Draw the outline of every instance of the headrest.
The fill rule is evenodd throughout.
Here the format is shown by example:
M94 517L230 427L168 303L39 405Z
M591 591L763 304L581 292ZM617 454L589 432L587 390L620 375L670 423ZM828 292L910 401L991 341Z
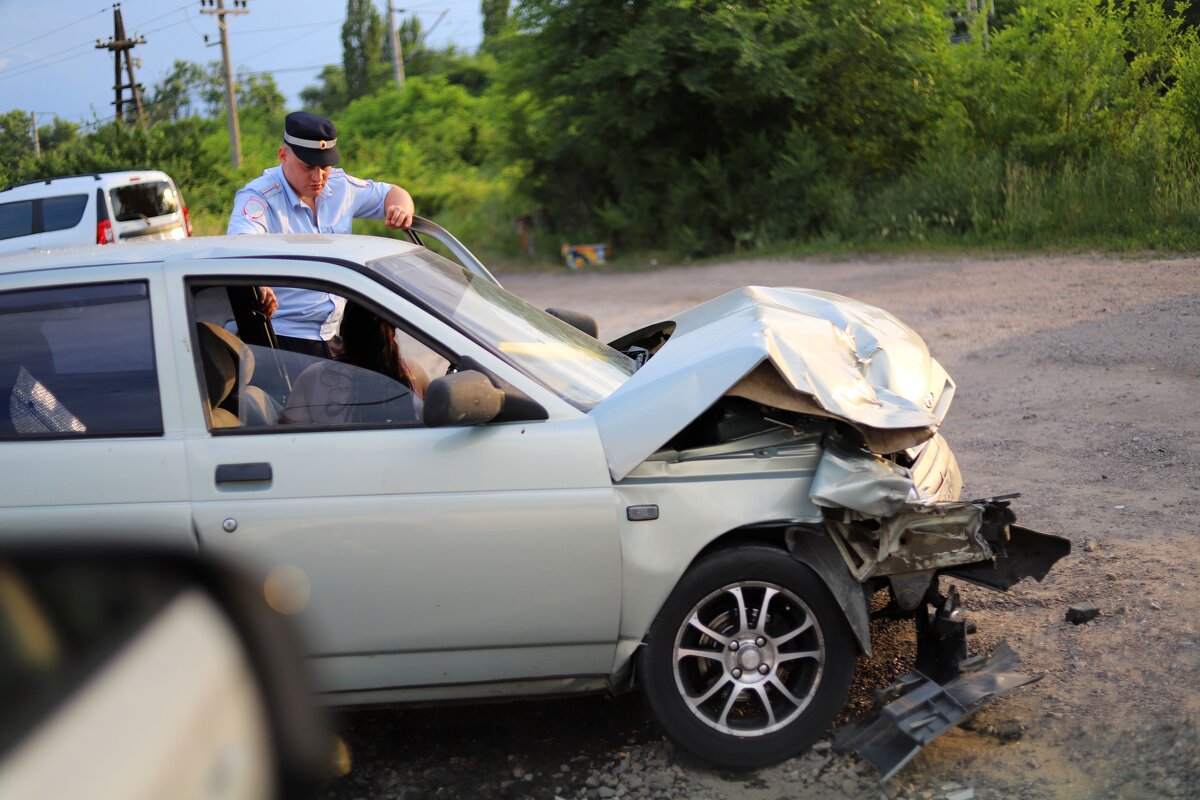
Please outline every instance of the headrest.
M198 322L197 329L201 359L204 366L206 387L210 404L215 408L228 398L238 384L245 385L253 374L254 360L253 354L236 335L210 322Z
M52 377L55 373L54 359L49 345L39 325L21 315L0 315L0 387L6 390L11 388L17 380L18 369L23 366L33 373L41 377Z

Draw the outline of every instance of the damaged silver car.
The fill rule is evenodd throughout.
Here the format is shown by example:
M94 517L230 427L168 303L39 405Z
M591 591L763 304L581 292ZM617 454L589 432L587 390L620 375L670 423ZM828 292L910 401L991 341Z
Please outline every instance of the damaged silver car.
M716 534L682 578L653 622L637 664L646 700L670 736L687 749L728 767L768 764L791 755L822 735L846 699L857 651L871 653L867 603L878 590L891 592L890 613L912 616L918 626L918 673L932 684L959 676L969 629L953 590L941 595L937 576L950 575L1003 591L1027 576L1040 580L1069 549L1068 541L1016 526L1007 498L961 501L962 478L952 451L938 432L956 386L914 331L883 310L837 295L809 290L748 287L725 295L613 343L646 364L594 412L616 484L636 501L652 499L690 516L689 524ZM890 778L894 755L861 749ZM741 525L721 531L732 515L743 515Z
M964 501L955 456L938 433L955 386L915 332L885 312L840 296L798 289L742 288L604 345L576 314L541 311L513 295L444 230L418 219L408 241L356 236L269 236L198 239L112 251L84 250L10 259L0 266L0 413L1 529L6 537L149 537L237 560L258 573L271 605L294 616L308 640L318 684L330 704L422 703L641 688L654 717L680 746L720 766L751 769L798 753L825 732L845 701L857 652L871 653L868 604L877 592L890 592L893 612L917 619L920 671L932 681L949 682L964 669L966 621L938 579L946 574L1004 591L1028 575L1040 579L1066 551L1066 541L1017 526L1007 498ZM258 287L315 289L385 326L405 365L389 375L370 360L324 359L283 350L259 301ZM422 237L436 239L457 261L427 250Z

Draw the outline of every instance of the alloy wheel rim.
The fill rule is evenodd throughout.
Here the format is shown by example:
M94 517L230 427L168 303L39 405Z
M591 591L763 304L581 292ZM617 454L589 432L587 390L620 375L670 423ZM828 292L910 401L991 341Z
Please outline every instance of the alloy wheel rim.
M689 612L676 635L672 654L675 683L684 703L704 724L722 733L743 738L766 735L786 727L811 704L826 663L826 650L822 630L808 605L791 591L770 582L737 582L720 588L699 601Z

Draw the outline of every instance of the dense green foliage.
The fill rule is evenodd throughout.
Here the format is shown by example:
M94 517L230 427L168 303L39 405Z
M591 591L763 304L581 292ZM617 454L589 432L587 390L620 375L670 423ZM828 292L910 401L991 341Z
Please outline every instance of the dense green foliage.
M416 197L419 213L436 218L490 254L517 255L516 217L534 218L547 257L561 241L608 240L619 253L645 248L695 256L808 242L938 242L1008 246L1083 245L1181 250L1200 243L1200 46L1195 9L1165 0L996 0L992 16L968 14L966 0L624 0L482 0L485 41L477 54L428 48L415 17L399 27L408 80L401 90L392 81L390 40L374 3L348 0L342 67L328 67L302 95L304 107L330 115L339 127L344 166L354 174L402 182ZM240 74L238 88L245 168L230 168L218 67L180 62L148 95L149 130L109 123L86 133L59 120L39 128L43 157L34 159L27 114L0 114L0 183L67 172L136 166L165 168L179 181L202 233L220 232L235 188L274 162L285 101L268 75Z
M520 5L506 76L514 108L517 151L531 162L527 189L543 202L552 225L618 238L638 246L662 245L698 253L795 237L828 227L851 199L845 196L853 187L894 178L919 151L925 132L937 118L939 59L946 48L946 18L934 5L848 0L791 0L738 4L707 0L695 2L632 2L531 0Z

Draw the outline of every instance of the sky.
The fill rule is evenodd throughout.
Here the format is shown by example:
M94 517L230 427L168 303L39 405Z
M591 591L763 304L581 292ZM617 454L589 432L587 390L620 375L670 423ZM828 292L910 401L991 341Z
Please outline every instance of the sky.
M49 118L55 116L85 124L113 117L114 55L106 49L95 49L96 40L109 41L113 35L113 5L99 0L0 0L0 112L19 109ZM227 16L231 60L235 70L271 71L291 110L299 108L298 93L313 83L324 64L341 64L341 26L345 16L346 0L246 0L247 14ZM202 63L221 59L216 15L200 13L201 0L123 0L120 4L126 35L140 34L147 41L133 48L136 80L148 91L169 73L176 59ZM403 17L416 15L427 33L427 45L438 48L452 45L472 53L482 40L480 0L394 0L398 24ZM374 0L381 14L386 18L386 0ZM235 0L225 0L226 8L232 8ZM205 46L205 33L213 45Z

